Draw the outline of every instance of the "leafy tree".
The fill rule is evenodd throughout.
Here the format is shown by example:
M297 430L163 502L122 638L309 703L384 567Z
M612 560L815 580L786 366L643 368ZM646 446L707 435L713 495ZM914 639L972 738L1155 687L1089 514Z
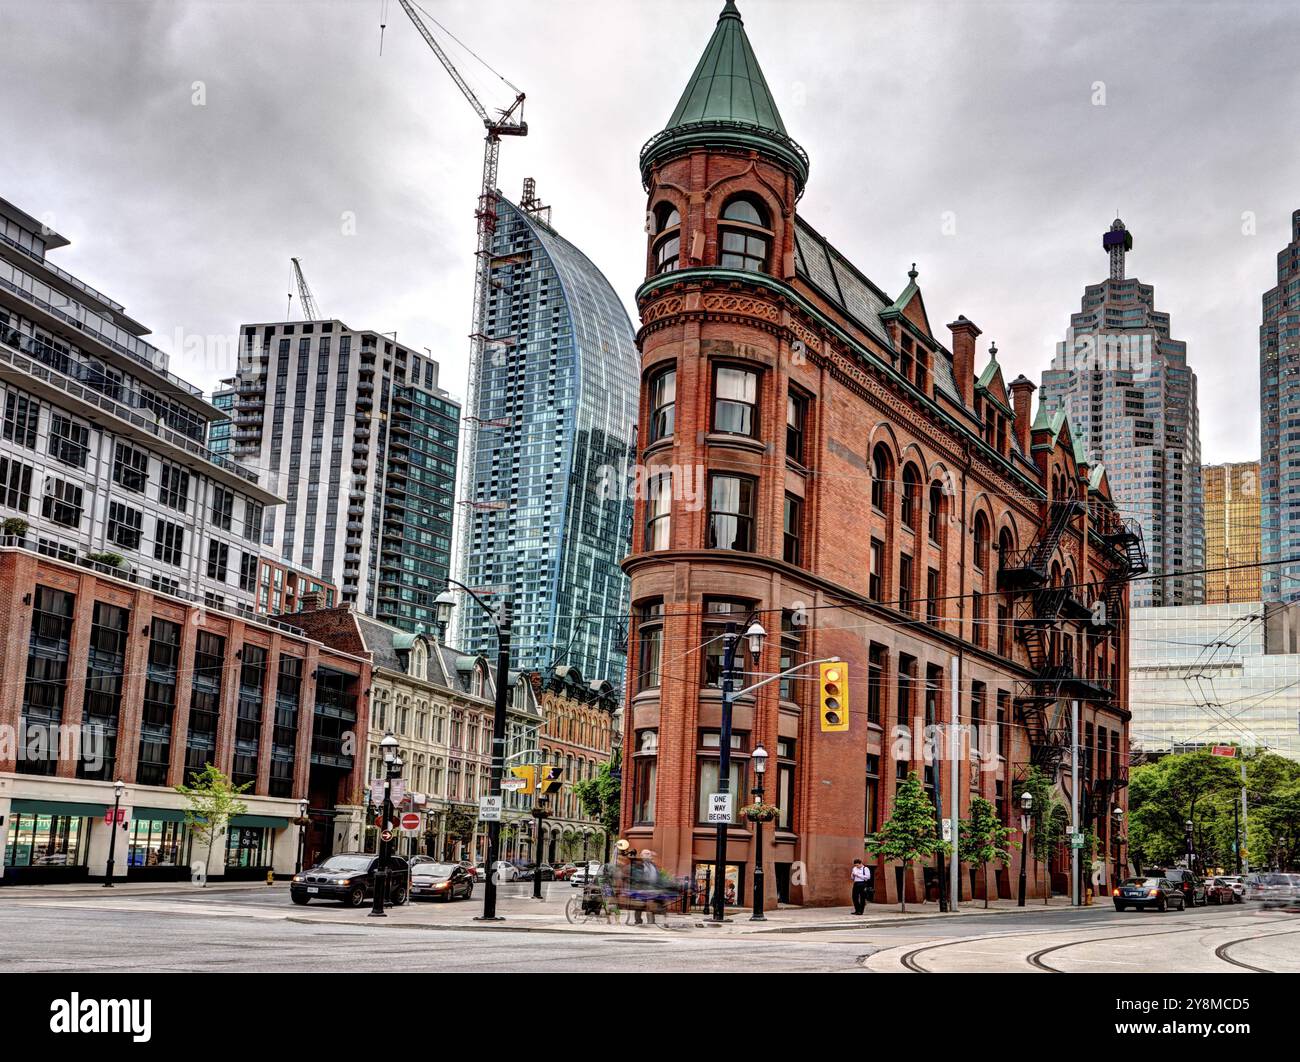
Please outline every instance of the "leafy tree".
M865 843L866 850L887 860L901 862L904 872L904 879L913 862L928 860L938 852L948 853L951 846L939 837L933 806L927 797L917 773L912 771L899 788L896 796L892 813L877 833L866 838ZM900 893L900 912L906 912L905 890Z
M995 806L986 799L978 795L972 795L970 803L970 818L961 820L959 827L959 855L962 860L979 866L983 869L985 877L984 904L986 910L989 905L989 864L994 862L1004 866L1010 857L1010 848L1020 848L1019 842L1011 840L1012 830L1000 821Z
M205 843L206 851L201 884L206 888L207 880L206 868L210 862L211 851L216 838L224 834L231 819L247 812L247 806L238 798L252 783L233 786L228 778L209 762L202 770L191 775L191 785L176 785L175 790L187 799L188 805L184 811L186 823L194 837Z
M1131 852L1137 865L1170 865L1185 856L1187 844L1185 823L1192 820L1194 841L1203 852L1204 844L1202 837L1210 811L1227 791L1239 789L1240 784L1237 762L1203 751L1163 757L1157 762L1136 768L1130 777L1130 809L1128 833Z
M463 806L454 805L447 811L444 823L444 841L453 845L457 843L467 845L472 841L476 827L476 819L469 809Z
M1019 785L1015 797L1016 801L1025 791L1029 792L1032 798L1030 817L1032 840L1031 848L1036 864L1042 866L1044 874L1044 905L1048 902L1050 895L1050 863L1056 849L1064 835L1067 813L1052 779L1037 766L1031 766L1026 776Z
M594 777L575 782L572 787L585 815L599 823L608 837L619 833L621 808L621 778L619 755L616 751L614 758L599 765Z

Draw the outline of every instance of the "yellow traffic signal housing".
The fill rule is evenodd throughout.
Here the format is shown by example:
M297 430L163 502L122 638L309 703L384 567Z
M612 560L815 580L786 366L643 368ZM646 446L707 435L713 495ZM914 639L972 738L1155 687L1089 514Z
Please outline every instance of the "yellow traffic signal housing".
M536 792L536 773L537 769L535 765L523 765L509 768L513 777L525 779L527 785L520 792L528 794L532 794Z
M838 732L847 731L849 727L848 686L848 665L843 662L829 662L820 664L819 694L820 712L820 727L822 732Z
M548 795L559 791L562 783L563 768L555 766L543 768L543 776L538 789L540 795Z

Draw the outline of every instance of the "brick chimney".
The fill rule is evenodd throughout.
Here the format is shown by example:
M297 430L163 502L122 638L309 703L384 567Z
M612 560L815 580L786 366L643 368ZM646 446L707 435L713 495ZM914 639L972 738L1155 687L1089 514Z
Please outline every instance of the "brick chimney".
M324 596L320 591L304 592L300 597L299 604L299 611L304 612L312 612L320 610L323 606L324 602Z
M975 357L976 339L981 333L981 329L963 315L959 315L958 319L947 326L952 333L952 347L954 378L958 393L965 407L970 410L974 408Z
M1037 386L1022 374L1015 379L1009 386L1012 396L1012 404L1014 412L1014 429L1022 451L1027 457L1031 452L1031 426L1032 395Z

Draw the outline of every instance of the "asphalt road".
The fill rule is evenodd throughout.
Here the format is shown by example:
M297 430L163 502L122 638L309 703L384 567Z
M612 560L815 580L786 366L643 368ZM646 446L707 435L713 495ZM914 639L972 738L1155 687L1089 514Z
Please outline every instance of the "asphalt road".
M426 929L368 919L365 911L311 905L312 920L302 921L283 889L250 888L218 891L184 890L169 895L0 896L0 967L13 972L222 971L547 971L670 972L680 971L895 972L983 971L1208 972L1300 971L1300 915L1260 911L1252 905L1164 913L1116 913L1108 904L1082 911L1059 910L939 919L846 929L737 935L680 921L675 929L622 927L590 933L522 931L522 924L489 930L444 926ZM558 889L546 906L562 903L568 892Z

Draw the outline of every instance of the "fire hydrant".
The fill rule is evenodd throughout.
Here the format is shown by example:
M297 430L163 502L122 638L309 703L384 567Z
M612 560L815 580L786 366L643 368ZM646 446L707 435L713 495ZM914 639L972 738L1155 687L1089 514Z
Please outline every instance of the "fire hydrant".
M1092 905L1094 895L1093 890L1090 886L1086 891L1085 905Z
M266 885L270 886L274 884L274 870L268 869L266 880Z

